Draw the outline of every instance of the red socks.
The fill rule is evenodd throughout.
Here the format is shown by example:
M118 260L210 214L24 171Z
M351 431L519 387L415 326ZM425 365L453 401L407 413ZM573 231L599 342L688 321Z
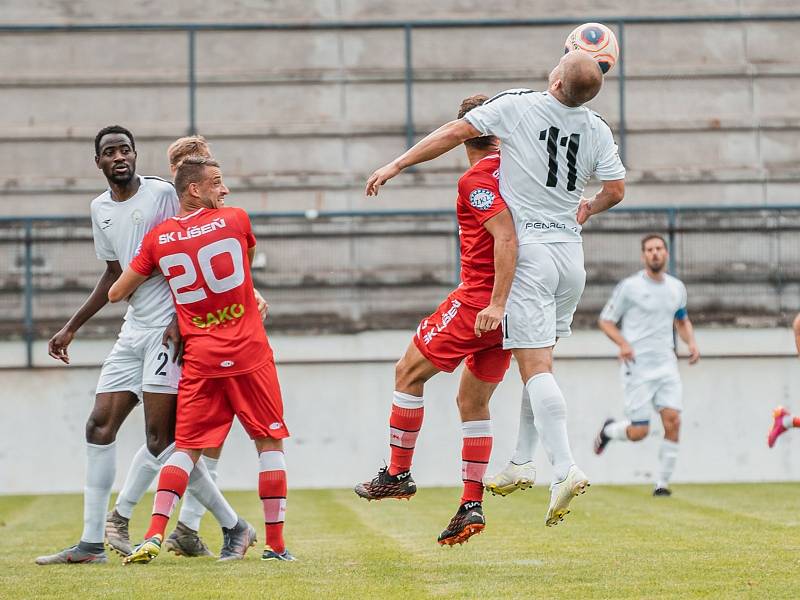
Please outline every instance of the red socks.
M285 518L287 487L286 470L284 455L279 451L261 452L259 457L260 467L258 490L263 506L266 535L266 543L274 552L281 554L286 550L283 535L283 529Z
M389 475L395 475L410 470L415 446L423 420L424 411L422 398L395 391L392 406L390 420L390 456Z
M169 519L176 505L185 492L188 485L191 470L193 463L187 454L176 452L161 469L158 482L158 488L155 496L150 526L145 535L145 540L159 533L163 538ZM190 466L190 471L186 470L186 466Z
M491 454L493 440L491 429L491 421L485 420L483 421L469 421L462 424L463 433L462 458L462 478L464 486L460 504L472 501L482 502L483 496L483 480Z

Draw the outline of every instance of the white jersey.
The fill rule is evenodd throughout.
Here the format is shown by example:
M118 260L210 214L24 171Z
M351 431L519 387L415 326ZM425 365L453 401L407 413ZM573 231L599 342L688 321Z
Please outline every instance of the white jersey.
M109 189L91 202L93 236L97 258L106 261L118 260L124 270L135 256L146 233L162 222L178 214L179 202L174 186L165 180L155 177L143 177L139 175L140 187L134 196L122 202L114 201ZM160 273L151 277L136 290L129 300L129 306L125 320L139 327L163 327L169 324L175 312L169 286Z
M512 212L520 244L563 242L581 242L581 228L576 219L577 209L586 184L593 174L603 181L624 179L625 173L610 128L600 116L585 107L566 107L547 92L536 92L525 88L504 91L469 112L463 117L484 135L493 135L501 139L500 192Z
M687 293L684 284L675 277L665 274L662 281L655 281L643 270L621 281L616 287L600 315L601 319L617 323L621 321L621 333L633 349L636 371L645 375L648 369L654 372L660 367L673 367L677 362L674 349L673 320L687 318Z

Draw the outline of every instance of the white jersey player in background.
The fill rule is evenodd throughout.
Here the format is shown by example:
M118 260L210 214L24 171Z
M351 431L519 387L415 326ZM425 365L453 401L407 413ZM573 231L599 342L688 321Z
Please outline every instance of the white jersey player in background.
M36 563L42 565L104 563L108 561L103 545L106 513L116 472L116 436L122 424L139 401L143 400L147 442L146 451L163 463L174 448L176 396L181 369L169 358L173 350L167 344L175 312L167 280L159 276L150 278L128 300L129 306L116 343L103 364L96 390L95 402L86 424L87 468L84 495L84 527L79 543L54 554L37 557ZM54 358L69 364L68 347L80 327L108 303L108 290L121 274L121 264L127 265L134 257L145 234L156 225L177 214L179 206L176 192L171 183L156 177L142 177L136 174L136 153L134 135L120 125L102 128L95 138L95 162L106 178L109 188L91 202L91 213L96 255L106 263L106 268L92 293L63 328L49 341L49 353ZM203 465L191 488L224 526L233 527L238 518L209 477Z
M367 183L367 195L376 195L379 187L406 167L437 157L468 139L491 134L501 139L500 190L514 217L520 245L517 267L504 319L504 347L513 350L525 388L524 400L529 399L532 411L522 426L533 444L532 428L537 428L553 466L554 476L545 524L554 525L563 518L573 497L585 491L589 481L573 460L566 428L566 402L552 374L552 350L558 338L570 335L570 324L585 283L580 227L591 216L611 208L624 197L624 170L608 124L583 105L599 93L603 79L599 65L586 53L575 51L565 54L551 73L547 92L519 89L503 92L458 120L440 127L401 156L372 174ZM589 200L582 197L584 187L593 174L603 182L601 191Z
M693 327L687 313L687 291L681 281L665 272L669 261L668 249L664 238L656 234L644 236L641 243L642 258L645 268L620 282L616 287L600 315L599 328L618 346L625 400L625 421L607 420L595 440L594 447L596 454L601 454L611 440L636 441L644 439L649 434L649 422L653 410L659 412L664 426L664 437L659 453L659 472L654 491L655 496L670 496L669 483L677 460L682 400L682 386L677 364L673 331L673 325L689 350L689 364L695 364L700 356L695 339Z

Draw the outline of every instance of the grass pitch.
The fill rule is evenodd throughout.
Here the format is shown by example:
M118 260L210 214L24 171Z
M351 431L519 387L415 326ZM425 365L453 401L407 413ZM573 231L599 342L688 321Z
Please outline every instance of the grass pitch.
M548 495L545 486L486 500L487 529L465 545L442 549L435 541L457 507L459 489L422 489L412 501L365 502L348 490L289 491L286 542L299 561L292 563L260 562L260 543L241 563L218 564L212 559L187 559L164 553L151 564L123 567L115 554L109 565L40 567L32 563L35 556L56 551L76 541L81 531L81 496L0 496L0 598L209 598L354 598L363 599L462 598L799 598L800 588L795 579L800 559L800 484L756 484L748 485L676 485L673 498L652 498L648 486L595 486L573 503L573 511L561 525L549 529L543 525ZM261 522L260 505L254 492L227 494L236 508L255 525ZM141 536L146 528L151 496L141 503L132 522L132 536ZM202 533L211 548L217 551L222 539L210 515L204 519Z

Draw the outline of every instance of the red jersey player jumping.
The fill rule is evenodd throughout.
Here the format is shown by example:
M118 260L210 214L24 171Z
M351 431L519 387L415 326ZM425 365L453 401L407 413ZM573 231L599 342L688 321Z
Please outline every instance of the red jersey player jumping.
M179 326L184 342L183 370L178 392L175 451L160 472L150 527L143 541L124 563L148 562L158 555L167 522L177 502L185 491L192 471L204 448L220 447L229 432L235 414L254 442L259 453L260 473L257 487L263 503L268 548L264 552L262 560L295 560L284 545L283 534L286 500L286 471L282 440L289 435L284 421L282 399L272 353L256 303L250 269L256 243L247 214L239 208L222 206L227 192L218 163L205 157L189 157L180 164L174 178L181 205L181 214L162 223L145 236L140 251L108 293L112 303L127 297L156 270L160 270L168 281L177 310ZM255 544L255 532L251 527L241 544Z
M463 492L458 510L438 539L440 545L461 543L484 529L485 521L482 509L483 479L492 449L491 424L488 405L490 397L509 367L511 352L502 349L502 321L516 263L517 241L513 220L499 192L498 173L500 162L497 137L485 136L464 142L471 168L459 179L457 209L461 246L461 283L432 315L422 321L404 356L396 366L396 380L390 419L390 465L380 470L375 478L355 487L356 494L368 500L388 498L409 498L416 493L416 486L410 474L413 452L423 419L423 385L439 371L452 372L466 358L457 399L463 428L462 467ZM486 96L476 95L462 101L458 118L486 101Z

